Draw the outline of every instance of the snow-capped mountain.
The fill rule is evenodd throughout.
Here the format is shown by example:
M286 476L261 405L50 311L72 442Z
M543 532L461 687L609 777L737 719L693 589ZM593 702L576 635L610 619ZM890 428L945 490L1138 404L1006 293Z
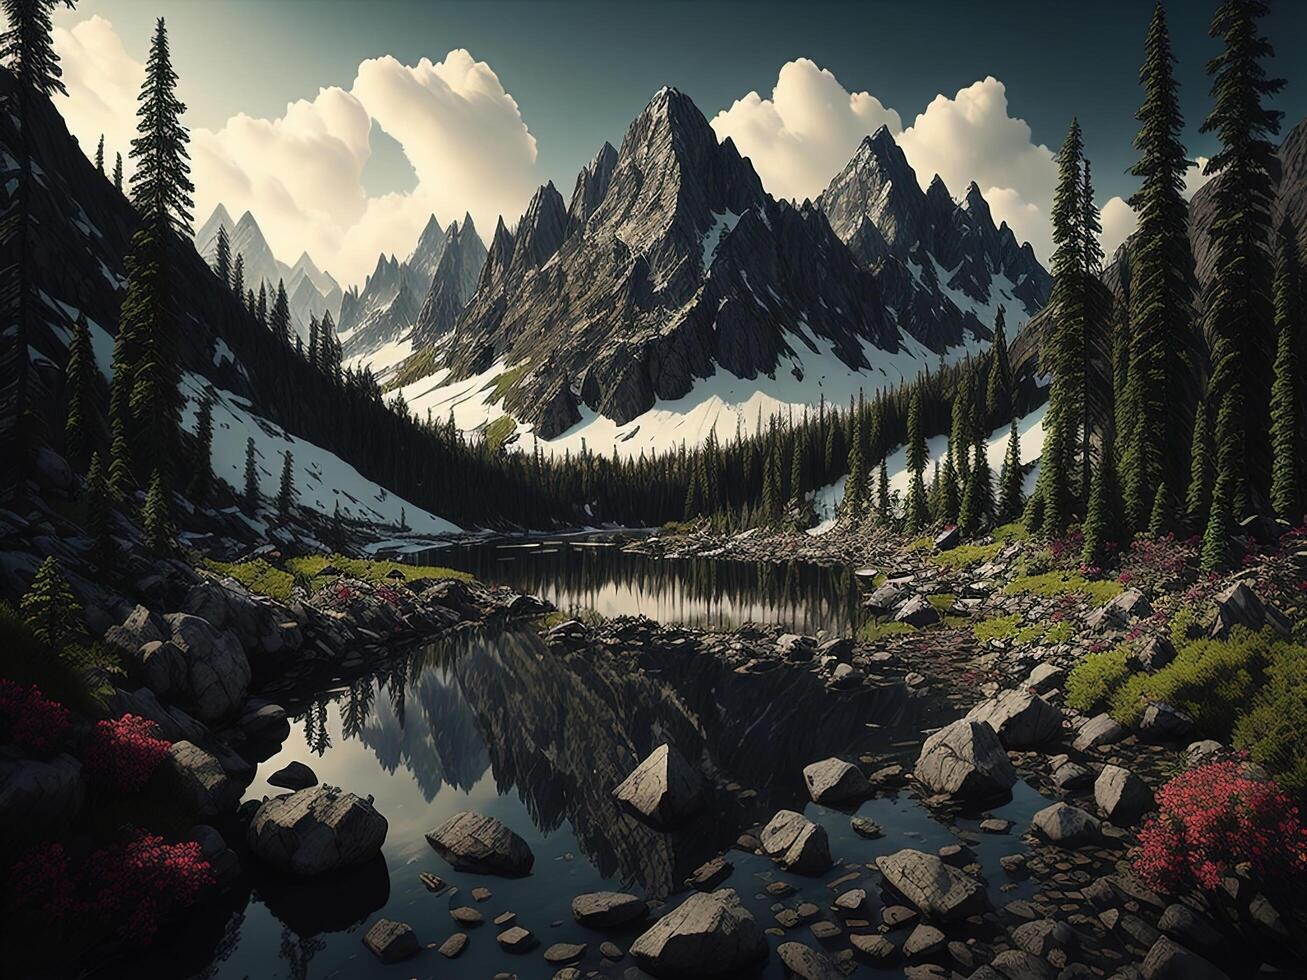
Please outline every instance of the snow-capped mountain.
M458 315L474 289L487 253L469 214L460 222L456 221L443 231L433 216L424 229L413 252L406 261L382 254L361 289L354 287L343 296L338 325L346 358L371 367L375 373L382 373L412 350L414 334L419 330L433 337L439 330L434 325Z
M690 98L670 87L659 92L628 128L619 150L606 143L578 176L569 207L552 184L540 188L514 231L498 225L476 292L453 323L450 304L439 308L439 328L414 332L425 364L436 364L435 375L402 388L409 405L443 415L452 409L463 428L474 428L503 414L559 448L578 436L597 449L611 442L629 450L670 439L700 441L715 427L722 437L785 405L802 406L895 384L954 352L984 347L999 304L1020 322L1045 299L1048 276L1006 227L995 228L978 190L957 204L944 192L923 193L893 140L870 139L818 204L791 205L767 195L754 169L729 139L721 143Z
M1006 223L996 227L986 201L974 181L956 202L937 174L923 193L914 171L888 129L884 127L864 139L846 167L834 177L817 202L836 232L863 265L875 273L894 317L933 347L958 345L968 336L987 336L998 307L1003 305L1008 323L1018 326L1044 306L1051 288L1051 276L1043 269L1028 244L1020 245Z
M285 284L291 311L293 328L307 341L311 317L321 318L329 310L335 318L339 314L342 295L341 287L331 275L319 269L306 251L291 266L276 258L252 213L247 211L234 223L224 205L220 203L194 236L196 249L211 266L216 264L218 234L220 226L227 229L232 263L241 255L245 286L257 293L261 284L265 287L271 303L280 282Z

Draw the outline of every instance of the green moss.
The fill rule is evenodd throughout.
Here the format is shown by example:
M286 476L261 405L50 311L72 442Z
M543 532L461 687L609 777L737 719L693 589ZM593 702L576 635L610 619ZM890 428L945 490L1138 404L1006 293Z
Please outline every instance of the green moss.
M950 550L936 553L931 556L931 561L938 566L956 568L966 567L993 560L1001 551L1004 545L996 542L991 544L961 544Z
M1020 614L1012 615L988 619L975 624L973 632L978 642L984 646L995 640L1007 640L1015 637L1022 618Z
M404 386L428 376L436 370L437 355L434 348L426 348L411 355L402 362L392 378L384 387L387 392Z
M334 577L322 574L324 568L333 567L343 574L376 584L384 584L393 579L392 572L398 571L406 582L422 579L436 579L451 578L469 581L473 578L468 572L445 567L416 565L386 560L350 558L336 554L307 556L288 559L285 566L297 579L308 582L314 590Z
M1024 646L1038 644L1043 637L1045 630L1045 626L1039 623L1026 625L1018 630L1015 638L1017 643Z
M260 557L240 562L222 562L211 559L204 559L203 565L213 572L236 579L250 591L276 599L283 602L289 600L295 581L295 575L275 566Z
M957 595L950 593L942 593L928 596L927 599L931 606L942 613L952 608L957 600Z
M516 386L528 369L528 364L520 364L505 371L495 377L493 391L490 398L491 402L498 402Z
M903 550L907 552L913 552L933 549L934 545L934 539L930 536L922 536L908 542L904 546Z
M857 632L857 637L861 642L870 643L885 637L907 634L916 632L915 628L908 624L891 620L880 622L870 620L861 625Z
M1029 540L1029 532L1023 523L1016 521L998 527L991 533L997 543L1003 544L1024 542Z
M488 446L497 451L513 436L517 428L517 423L511 416L503 415L490 422L485 428L483 435Z
M1070 707L1080 712L1089 713L1107 705L1109 698L1126 680L1130 672L1127 665L1128 651L1120 647L1089 655L1074 668L1068 676L1066 686L1067 702Z
M1250 710L1235 724L1234 745L1248 751L1252 759L1276 774L1284 785L1298 795L1307 792L1307 748L1302 733L1307 730L1307 648L1297 643L1276 645L1272 661L1266 670L1266 683L1254 699Z
M1074 637L1074 630L1071 623L1066 620L1051 624L1041 638L1042 645L1056 645L1069 642Z
M1020 576L1008 584L1004 591L1008 594L1028 593L1048 597L1079 591L1089 597L1091 601L1101 604L1109 601L1124 590L1120 582L1113 580L1091 580L1075 573L1054 570L1037 574Z

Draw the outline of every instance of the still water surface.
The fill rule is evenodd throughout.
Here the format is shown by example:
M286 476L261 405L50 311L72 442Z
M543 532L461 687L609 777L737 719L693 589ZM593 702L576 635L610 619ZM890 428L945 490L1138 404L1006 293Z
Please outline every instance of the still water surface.
M909 698L899 685L832 695L807 671L735 675L712 659L648 651L641 658L550 655L530 626L468 633L393 661L382 671L300 706L293 733L277 756L261 765L246 798L278 794L265 779L292 759L310 763L321 781L374 797L390 828L381 859L344 878L302 883L264 874L130 971L110 975L237 978L434 977L489 978L504 970L525 979L554 976L541 953L553 942L588 942L582 971L603 970L598 945L610 938L625 949L640 929L614 934L584 930L570 919L570 900L579 892L614 888L678 902L687 874L783 807L802 811L827 829L834 857L871 893L864 917L877 923L879 899L865 869L876 857L909 846L931 851L958 838L905 793L869 800L856 811L885 828L883 839L868 841L850 831L850 814L809 803L802 781L802 766L833 754L909 762L915 758L922 731L952 719L952 709L926 698ZM843 631L848 584L830 570L809 568L779 577L722 563L669 564L667 576L615 551L522 555L504 563L484 549L446 557L446 562L547 596L562 607L644 612L667 620L728 625L748 618ZM691 825L674 833L658 833L617 809L610 791L649 751L670 740L708 776L710 805ZM429 846L423 835L461 809L493 814L526 839L535 854L534 872L524 879L487 878L453 871ZM382 966L360 942L367 927L381 915L411 923L422 944L438 944L456 930L448 909L473 902L468 892L480 884L493 892L461 958L448 962L431 948L402 965ZM800 889L784 903L815 902L827 918L835 891L826 886L840 871L809 879L781 873L765 858L732 849L732 886L765 927L773 924L773 900L761 889L781 875ZM1024 849L1017 835L979 836L976 850L997 905L1026 894L1027 884L1003 894L999 856ZM491 918L506 910L540 939L539 949L516 957L499 950ZM1015 820L1017 834L1045 800L1020 783L1011 802L991 812ZM433 896L418 881L423 870L441 876L458 890ZM513 570L496 576L475 562L494 561ZM805 925L786 937L816 944ZM628 958L605 973L616 978L632 965ZM862 966L857 976L900 976ZM782 976L774 955L762 976ZM974 831L979 817L958 824Z

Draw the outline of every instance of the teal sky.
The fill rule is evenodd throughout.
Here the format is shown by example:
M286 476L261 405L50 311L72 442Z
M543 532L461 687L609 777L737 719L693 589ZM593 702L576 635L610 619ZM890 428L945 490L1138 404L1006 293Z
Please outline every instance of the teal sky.
M1081 117L1102 196L1130 193L1131 138L1139 95L1136 77L1151 0L1109 0L1092 5L1019 2L979 3L962 0L839 3L669 2L413 2L389 0L82 0L76 11L58 15L64 24L96 12L112 20L132 56L143 59L155 16L166 14L178 67L190 102L190 124L215 128L236 111L275 118L291 99L310 98L324 85L350 86L360 60L389 53L408 65L462 46L494 68L538 142L540 169L567 193L578 168L606 138L617 144L627 123L661 85L672 84L690 94L709 118L752 89L768 97L782 63L804 56L831 70L849 91L866 90L902 115L906 125L937 93L949 94L990 73L1006 83L1011 113L1030 122L1035 141L1056 148L1073 113ZM1212 145L1196 131L1209 102L1202 64L1217 48L1206 32L1214 0L1173 0L1169 9L1192 153L1206 155ZM1276 70L1291 82L1277 102L1291 123L1307 114L1307 72L1298 71L1307 37L1307 2L1280 2L1265 25L1277 48ZM369 191L407 190L414 178L395 142L376 138L365 181Z

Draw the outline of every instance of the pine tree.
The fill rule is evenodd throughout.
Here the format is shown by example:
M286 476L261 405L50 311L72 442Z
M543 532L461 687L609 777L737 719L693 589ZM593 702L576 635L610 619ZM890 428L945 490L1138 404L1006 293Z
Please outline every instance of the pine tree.
M121 192L123 185L123 160L120 152L115 154L115 162L113 174L113 180L115 189Z
M1015 418L1011 423L1010 434L1000 478L1000 490L997 519L1001 521L1013 521L1019 517L1024 505L1024 480L1021 456L1020 439Z
M195 457L192 464L189 492L192 502L198 506L204 506L208 501L212 488L213 475L212 466L212 450L213 428L212 412L214 397L212 389L207 389L203 397L197 415Z
M279 280L276 295L271 313L270 326L274 335L284 343L290 344L290 315L287 295L285 290L284 281Z
M1277 235L1277 266L1274 287L1275 323L1278 335L1271 396L1271 439L1273 458L1271 493L1271 504L1277 516L1296 524L1303 514L1301 480L1303 468L1299 453L1302 428L1300 412L1302 394L1297 353L1303 337L1301 272L1294 225L1286 214Z
M994 336L991 350L986 393L986 413L990 423L999 423L1012 417L1013 408L1012 397L1013 379L1005 331L1005 320L1004 307L1000 305L997 311L994 327Z
M962 488L957 470L953 460L953 455L951 451L946 457L941 477L941 509L940 520L946 523L953 524L958 524L962 494Z
M100 134L95 157L95 165L98 172L103 175L104 173L104 135Z
M254 309L259 323L266 328L269 324L268 316L267 293L265 285L261 282L260 287Z
M1191 437L1190 470L1185 505L1186 520L1190 530L1200 530L1204 528L1211 501L1214 466L1212 458L1212 437L1205 401L1200 401L1196 407Z
M19 612L37 640L57 652L78 638L82 609L75 597L54 556L47 556L39 567L28 590L21 598Z
M1270 486L1269 389L1275 350L1271 296L1272 271L1269 254L1270 213L1279 166L1270 137L1278 133L1282 114L1261 105L1264 98L1281 90L1284 80L1268 78L1262 62L1274 53L1269 41L1259 33L1257 21L1270 9L1265 0L1225 0L1214 15L1209 34L1224 39L1224 51L1208 63L1214 104L1200 131L1217 134L1221 147L1206 164L1204 173L1214 177L1212 199L1214 216L1210 229L1212 274L1204 295L1205 330L1212 339L1213 368L1209 386L1209 403L1218 406L1215 434L1217 471L1212 515L1204 542L1203 560L1206 568L1228 549L1228 531L1251 502L1268 499Z
M1196 338L1188 315L1193 288L1187 221L1188 208L1183 196L1185 176L1191 164L1181 140L1183 122L1173 67L1175 63L1163 7L1159 1L1148 30L1140 79L1145 98L1136 116L1141 126L1133 141L1141 157L1130 171L1142 181L1139 189L1129 202L1139 218L1131 258L1128 341L1122 354L1128 358L1124 391L1131 428L1123 435L1122 456L1125 508L1132 527L1142 528L1155 489L1163 480L1173 487L1184 486L1189 464L1187 452L1192 423L1191 379L1197 369Z
M132 485L130 454L125 433L125 422L122 416L115 416L112 420L112 436L110 450L109 488L112 498L116 500L125 499Z
M111 502L107 483L98 453L92 453L83 492L86 509L86 530L92 541L90 557L96 568L103 572L112 567L116 552L116 544L112 535L111 520Z
M918 531L925 526L928 518L928 507L925 495L923 476L928 454L921 419L921 384L913 385L907 420L907 434L906 459L909 472L909 486L906 503L905 518L906 527L909 533Z
M243 506L247 514L252 516L256 513L259 501L259 481L256 460L254 440L251 436L247 441L245 458L244 477Z
M1086 566L1101 568L1106 562L1108 544L1120 543L1125 535L1121 489L1115 463L1115 452L1105 450L1093 472L1090 496L1082 526L1083 545L1082 550L1082 561Z
M801 513L804 497L803 467L802 462L803 458L802 447L799 440L796 436L792 441L789 487L789 497L794 506L796 513ZM865 477L857 480L855 485L860 492L865 482Z
M231 265L230 245L225 225L219 224L216 251L216 266L215 270L219 278L224 285L230 288L232 272Z
M94 356L87 322L84 314L79 314L75 323L66 366L66 391L65 449L68 459L78 466L86 458L93 442L91 430L96 405Z
M959 532L965 537L974 537L985 525L992 507L993 492L991 471L987 459L983 438L976 441L975 456L963 493L959 509L958 524Z
M141 514L142 529L147 547L156 554L163 554L169 551L172 546L168 493L165 487L162 474L159 469L155 469L152 474Z
M235 257L233 265L231 288L239 303L248 310L249 305L246 299L244 280L244 264L243 255L238 253Z
M139 98L138 114L140 135L132 140L131 155L137 164L131 179L134 203L141 214L156 230L170 229L180 237L191 235L194 186L191 181L188 148L189 134L179 120L187 108L175 96L177 76L172 66L165 21L159 17L146 66L146 77Z
M28 398L30 360L28 353L32 317L39 304L29 239L32 211L32 104L41 97L67 93L52 41L51 11L58 0L3 0L2 6L8 27L0 37L0 58L16 79L17 139L18 176L8 202L5 225L6 255L17 255L16 277L11 266L5 283L12 310L6 318L6 329L0 332L0 376L4 376L8 399L8 417L0 419L0 458L6 462L0 469L0 501L18 497L24 492L24 477L33 454Z
M969 447L973 444L976 429L975 418L975 393L973 387L972 372L968 370L962 372L952 408L949 448L960 481L965 487L970 471Z
M850 440L850 446L848 460L848 472L846 480L843 501L844 516L848 522L855 523L864 516L864 501L862 497L862 491L866 484L867 472L863 450L860 414L855 413L853 423L853 436Z
M1150 537L1157 538L1173 531L1175 527L1176 513L1175 501L1166 483L1162 482L1157 487L1150 513L1147 531Z
M876 507L877 515L882 525L888 526L893 522L892 503L889 488L886 462L882 459L878 475L876 499Z
M318 368L319 362L319 324L315 314L311 314L310 319L309 331L308 362L314 369Z
M281 474L277 503L278 514L283 518L289 516L291 508L295 501L296 493L294 482L293 465L293 456L288 450L283 453L283 466Z
M698 467L691 467L690 478L687 487L686 497L683 511L684 519L689 522L700 516L704 511L701 487L699 480Z

